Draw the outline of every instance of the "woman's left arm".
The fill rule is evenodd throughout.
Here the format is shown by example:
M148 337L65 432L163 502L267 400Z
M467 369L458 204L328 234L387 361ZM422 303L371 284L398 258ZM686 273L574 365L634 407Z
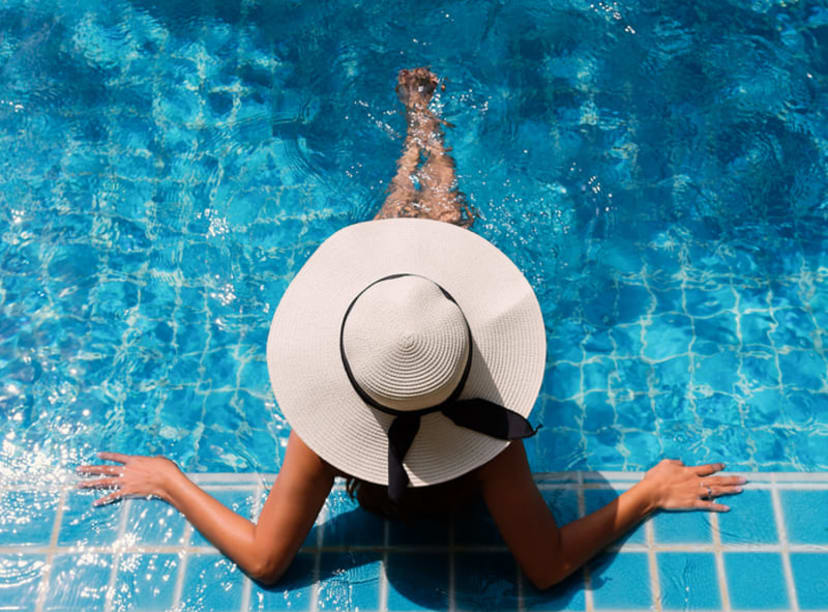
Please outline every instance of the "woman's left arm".
M115 461L124 465L80 466L78 473L100 475L107 477L78 483L81 488L117 488L117 490L96 501L96 505L112 502L125 497L152 496L163 499L179 510L202 534L252 578L267 584L275 583L289 565L314 522L333 484L334 471L306 446L296 434L291 433L284 462L256 524L230 510L187 478L175 463L163 457L134 456L104 452L97 455L102 459Z

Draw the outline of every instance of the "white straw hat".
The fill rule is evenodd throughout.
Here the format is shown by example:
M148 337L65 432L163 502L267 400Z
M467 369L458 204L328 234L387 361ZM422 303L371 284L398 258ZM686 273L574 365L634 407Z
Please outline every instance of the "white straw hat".
M506 255L479 235L448 223L426 219L396 218L353 224L334 233L311 256L287 288L275 312L267 343L268 369L277 404L296 433L318 455L340 471L363 480L396 488L437 484L462 475L492 459L508 445L508 440L533 434L527 420L539 391L545 367L545 329L537 298L525 277Z

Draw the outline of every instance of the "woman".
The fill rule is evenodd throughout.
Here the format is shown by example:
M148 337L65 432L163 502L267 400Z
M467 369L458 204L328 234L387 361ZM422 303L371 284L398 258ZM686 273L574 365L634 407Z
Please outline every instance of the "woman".
M265 584L276 583L294 558L338 477L345 477L363 505L387 516L407 516L433 507L458 508L471 495L481 494L510 550L531 582L542 589L558 583L656 509L729 510L712 498L740 492L743 478L714 476L724 465L684 466L680 461L663 460L638 483L602 509L559 528L533 481L521 439L535 433L527 419L538 393L544 372L545 334L537 299L525 278L503 253L474 233L464 231L474 220L456 187L453 162L444 149L441 122L427 107L439 81L425 68L400 72L397 91L407 110L408 134L388 198L374 221L344 228L326 240L305 264L286 291L274 316L267 345L268 369L278 404L292 426L284 461L256 525L231 511L191 482L170 459L99 452L99 457L121 465L80 466L79 472L104 477L79 483L79 487L116 488L96 505L132 496L156 496L175 506L209 540L254 579ZM425 161L418 173L420 190L411 181L422 156Z

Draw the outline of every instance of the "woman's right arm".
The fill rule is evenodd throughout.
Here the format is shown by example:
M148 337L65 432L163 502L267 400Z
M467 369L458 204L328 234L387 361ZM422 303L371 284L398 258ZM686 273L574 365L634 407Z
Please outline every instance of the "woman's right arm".
M194 483L171 461L162 457L133 456L115 453L99 453L100 458L116 461L124 465L88 465L77 468L80 473L106 476L95 480L82 481L78 486L84 488L116 488L94 504L109 503L127 497L146 496L162 498L179 510L205 537L253 578L266 584L274 584L291 562L313 524L333 484L335 473L333 468L320 459L295 433L291 431L283 464L256 524L225 506Z
M744 479L737 477L710 477L714 473L724 468L721 463L687 468L679 461L665 460L649 471L644 479L599 510L559 528L534 482L522 443L514 442L497 457L481 468L482 490L485 501L504 539L526 575L537 588L545 589L563 580L609 544L627 532L656 509L700 509L727 511L728 507L702 498L710 487L714 496L739 493Z

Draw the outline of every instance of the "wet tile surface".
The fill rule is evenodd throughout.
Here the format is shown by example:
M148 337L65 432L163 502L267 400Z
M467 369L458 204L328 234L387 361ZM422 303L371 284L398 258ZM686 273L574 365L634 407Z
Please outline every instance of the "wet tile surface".
M250 580L237 566L192 533L178 514L162 502L135 500L106 508L93 533L84 535L80 521L90 497L68 495L62 517L69 525L52 525L45 531L70 534L52 546L27 536L12 545L0 544L0 608L12 610L75 610L203 608L214 610L526 610L651 610L657 597L662 610L715 610L728 604L732 610L789 610L789 593L795 593L801 610L828 610L825 574L828 552L822 534L826 527L822 503L828 490L828 477L822 474L749 473L745 493L728 498L730 513L658 512L560 584L538 592L520 570L481 503L459 518L428 519L407 525L383 520L360 509L338 483L292 565L276 585L267 587ZM622 472L537 475L540 492L561 527L613 501L642 475ZM230 507L250 517L266 496L267 479L252 475L245 482L218 474L192 476ZM30 517L42 517L42 506L32 508Z

